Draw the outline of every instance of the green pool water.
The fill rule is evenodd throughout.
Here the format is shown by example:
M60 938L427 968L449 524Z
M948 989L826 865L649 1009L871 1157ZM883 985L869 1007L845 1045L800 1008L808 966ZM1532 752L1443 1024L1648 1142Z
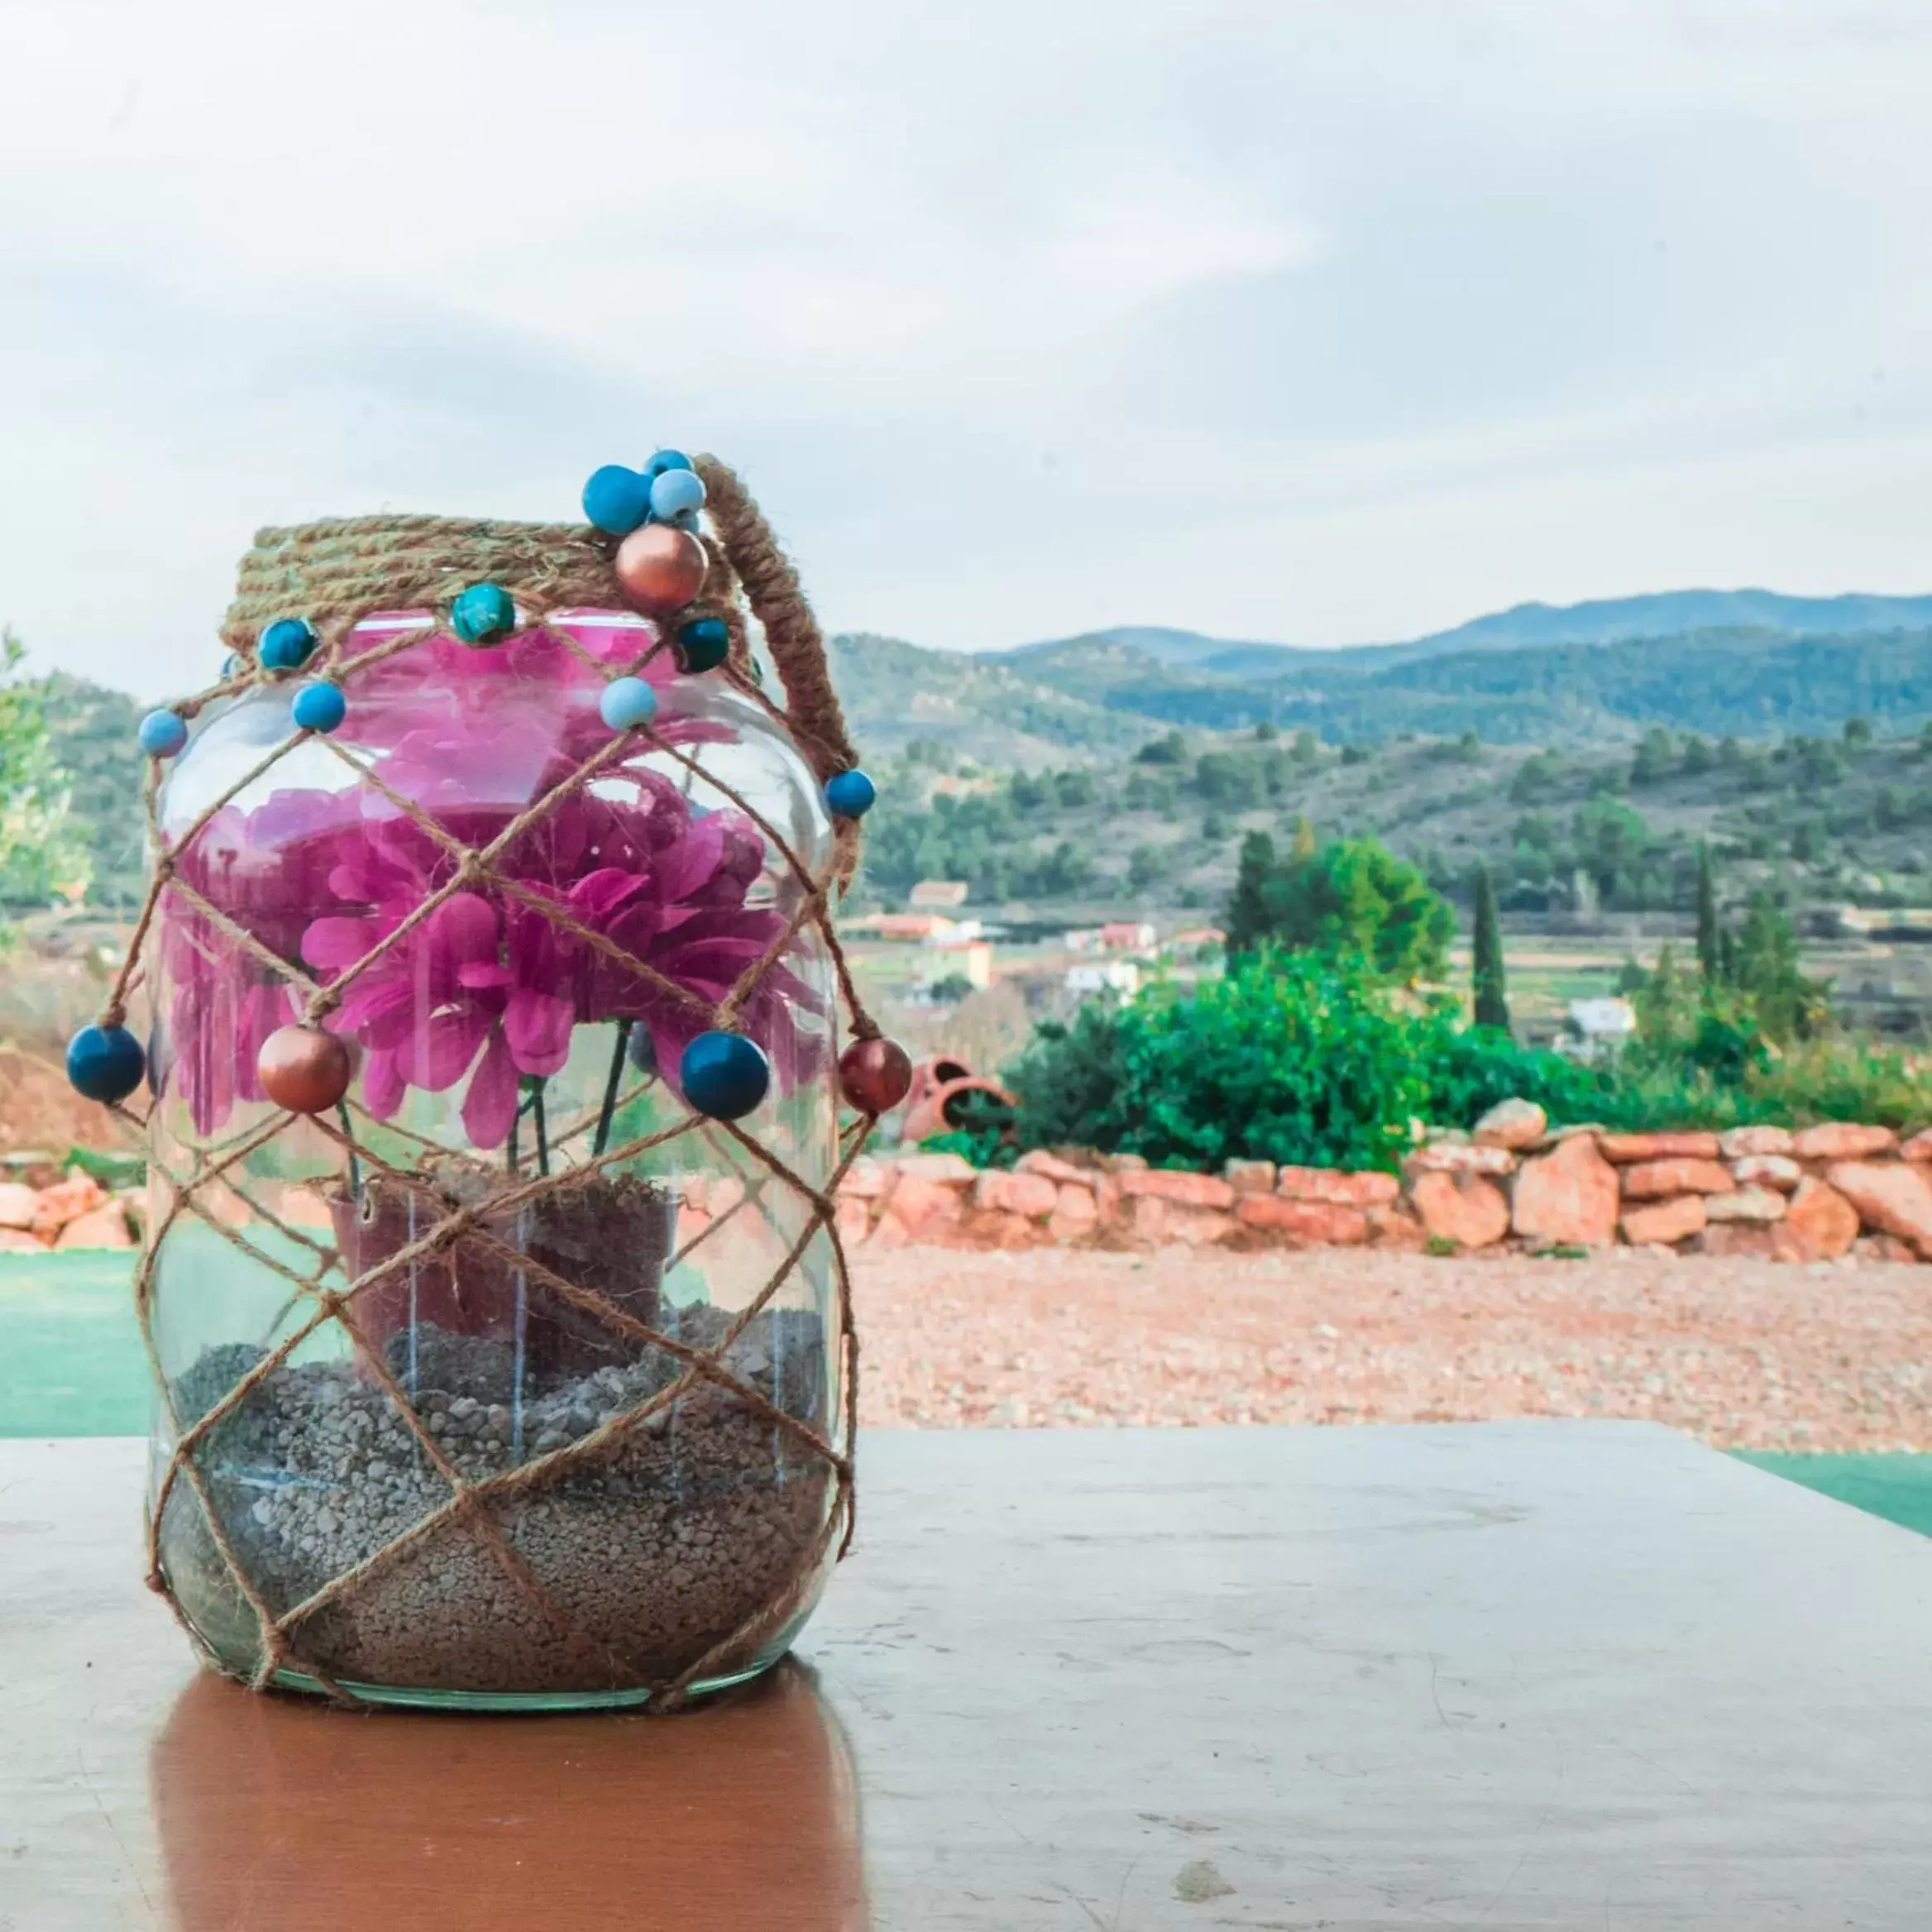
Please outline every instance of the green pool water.
M151 1421L147 1369L132 1308L130 1257L118 1254L80 1252L39 1256L0 1253L0 1438L145 1434ZM1932 1536L1932 1454L1808 1455L1739 1451L1741 1461L1923 1534Z

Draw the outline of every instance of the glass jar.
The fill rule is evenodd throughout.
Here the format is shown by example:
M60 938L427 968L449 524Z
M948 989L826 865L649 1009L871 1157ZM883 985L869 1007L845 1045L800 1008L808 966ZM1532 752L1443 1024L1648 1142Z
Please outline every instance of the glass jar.
M332 733L290 738L289 685L254 670L204 710L155 802L166 875L147 945L154 1236L141 1291L162 1399L151 1465L158 1576L207 1654L232 1675L378 1700L500 1706L629 1702L718 1690L775 1662L811 1609L833 1558L848 1394L838 1266L821 1201L838 1166L835 973L809 901L836 859L820 782L755 686L680 670L644 617L576 610L477 649L422 611L367 616L340 640L331 667L347 714ZM680 1089L681 1055L723 1002L769 1066L768 1094L742 1121L696 1113ZM353 1075L339 1105L291 1113L267 1097L257 1062L268 1040L301 1019L348 1043ZM614 730L599 703L618 670L644 678L658 701L649 734Z

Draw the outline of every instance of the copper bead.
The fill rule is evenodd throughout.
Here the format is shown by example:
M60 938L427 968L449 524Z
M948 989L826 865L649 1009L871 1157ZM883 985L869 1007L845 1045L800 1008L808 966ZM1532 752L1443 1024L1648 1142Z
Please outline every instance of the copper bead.
M698 537L665 524L648 524L624 538L615 553L614 570L631 605L646 610L672 610L691 602L702 588L710 566L706 552Z
M839 1069L841 1090L848 1103L858 1112L876 1116L887 1112L906 1098L911 1084L912 1066L906 1050L896 1042L881 1036L854 1041L841 1056Z
M289 1024L271 1033L262 1045L257 1061L257 1076L270 1101L293 1112L313 1115L327 1111L342 1099L351 1081L352 1064L349 1050L343 1040L319 1028Z

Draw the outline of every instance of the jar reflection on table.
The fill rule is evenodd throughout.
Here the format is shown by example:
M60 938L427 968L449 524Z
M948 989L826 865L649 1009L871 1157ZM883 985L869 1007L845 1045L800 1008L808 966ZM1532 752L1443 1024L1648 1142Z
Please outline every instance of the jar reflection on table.
M459 1729L434 1719L385 1715L356 1723L309 1700L254 1697L209 1674L187 1686L156 1740L149 1762L151 1802L166 1872L170 1932L335 1932L371 1924L420 1932L600 1932L602 1927L670 1925L695 1932L863 1932L868 1925L855 1769L844 1733L809 1669L788 1659L762 1681L668 1722L619 1714L471 1719Z

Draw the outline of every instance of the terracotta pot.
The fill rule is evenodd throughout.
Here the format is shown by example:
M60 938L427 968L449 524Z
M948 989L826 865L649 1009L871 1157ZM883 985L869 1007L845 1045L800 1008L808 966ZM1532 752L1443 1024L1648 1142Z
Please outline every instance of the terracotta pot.
M448 1335L514 1339L521 1309L524 1360L530 1373L581 1375L608 1363L636 1360L644 1346L567 1301L490 1241L468 1234L449 1247L404 1265L356 1297L349 1313L373 1347L388 1351L393 1340L431 1325ZM675 1239L677 1203L672 1194L649 1183L624 1177L592 1180L484 1220L491 1235L544 1268L640 1322L657 1325L663 1267ZM419 1240L448 1211L428 1180L417 1188L379 1176L366 1182L359 1201L337 1195L328 1203L346 1277L350 1281ZM441 1169L432 1178L435 1187L467 1202L488 1201L483 1186L505 1187L467 1164L459 1170Z

